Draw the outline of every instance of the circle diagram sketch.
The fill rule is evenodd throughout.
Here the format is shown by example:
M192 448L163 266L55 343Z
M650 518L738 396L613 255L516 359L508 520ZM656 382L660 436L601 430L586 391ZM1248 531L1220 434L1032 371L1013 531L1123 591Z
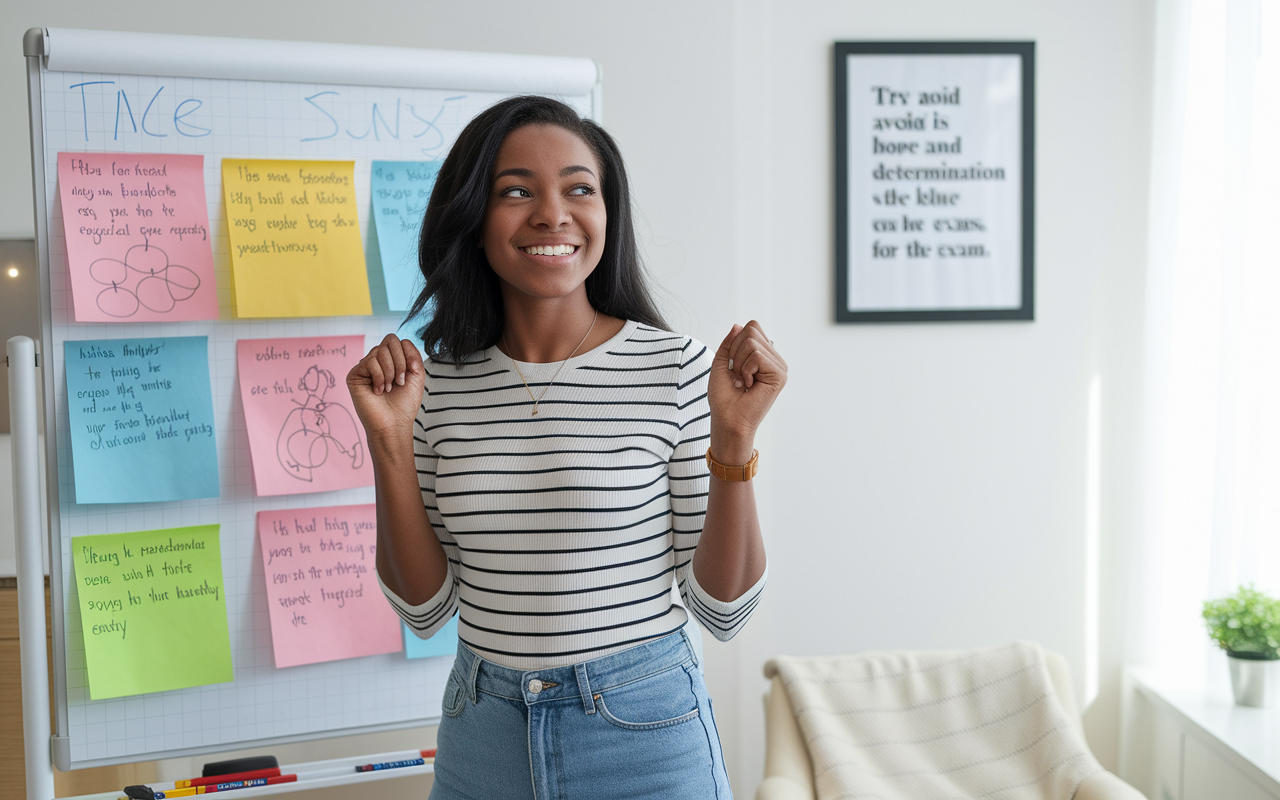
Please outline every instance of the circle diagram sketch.
M128 318L134 316L141 308L159 314L169 313L180 302L191 298L201 286L201 281L196 272L185 266L170 263L167 253L156 245L145 244L130 246L123 261L112 258L100 258L90 263L89 274L94 281L106 287L96 296L96 305L103 313L116 318Z
M297 383L297 389L305 394L304 399L290 401L298 405L286 417L277 439L276 451L279 463L291 477L308 482L313 481L313 472L329 464L331 454L337 467L357 470L364 464L364 448L354 414L343 404L325 400L326 392L335 387L337 380L332 372L312 364Z

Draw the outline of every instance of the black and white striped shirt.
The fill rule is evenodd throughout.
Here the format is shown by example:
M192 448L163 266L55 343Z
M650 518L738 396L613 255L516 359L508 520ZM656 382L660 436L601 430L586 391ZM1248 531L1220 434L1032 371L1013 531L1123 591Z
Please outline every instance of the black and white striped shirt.
M415 426L415 460L427 513L449 559L449 576L435 597L413 606L382 586L398 613L421 638L430 637L460 610L459 638L483 657L516 670L561 666L598 658L679 629L687 620L686 607L717 639L728 640L743 626L758 602L766 577L732 603L719 602L697 586L691 565L706 511L709 480L705 459L711 422L706 387L713 354L697 340L629 322L604 345L569 360L532 415L533 401L508 357L493 346L459 368L428 361L424 398ZM535 397L542 394L561 363L529 364L518 364Z

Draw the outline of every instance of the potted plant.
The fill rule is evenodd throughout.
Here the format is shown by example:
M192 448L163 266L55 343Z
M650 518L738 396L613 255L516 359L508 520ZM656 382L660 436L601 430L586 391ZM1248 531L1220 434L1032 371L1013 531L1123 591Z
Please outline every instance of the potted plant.
M1244 706L1263 707L1277 703L1280 698L1280 601L1254 589L1251 585L1240 587L1236 594L1216 600L1205 601L1202 613L1207 625L1210 637L1227 653L1235 702Z

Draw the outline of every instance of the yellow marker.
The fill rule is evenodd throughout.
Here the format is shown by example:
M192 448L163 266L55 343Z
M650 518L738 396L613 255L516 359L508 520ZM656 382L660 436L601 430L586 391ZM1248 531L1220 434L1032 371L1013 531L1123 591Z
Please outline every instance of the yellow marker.
M156 797L165 799L191 796L206 793L207 786L192 786L190 787L156 792Z

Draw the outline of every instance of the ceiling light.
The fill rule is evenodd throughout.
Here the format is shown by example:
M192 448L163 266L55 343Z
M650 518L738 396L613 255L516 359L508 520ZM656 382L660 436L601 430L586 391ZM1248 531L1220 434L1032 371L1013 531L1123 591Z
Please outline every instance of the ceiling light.
M8 276L12 278L18 277L19 271L17 267L13 267L11 266L8 270Z

